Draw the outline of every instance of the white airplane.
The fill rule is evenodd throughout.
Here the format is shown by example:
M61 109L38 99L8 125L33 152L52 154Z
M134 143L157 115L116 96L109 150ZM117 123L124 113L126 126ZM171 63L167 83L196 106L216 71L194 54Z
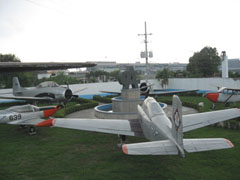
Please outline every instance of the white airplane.
M221 102L219 103L225 103L225 106L228 107L229 107L229 103L233 103L240 102L240 89L236 88L232 88L222 87L216 92L210 92L205 94L204 96L213 103L212 109L215 109L215 103Z
M190 152L197 152L229 148L233 148L233 144L229 140L222 138L185 139L183 139L183 133L212 124L238 117L240 116L240 110L236 108L211 112L201 113L182 116L182 105L177 95L173 95L173 112L172 119L169 119L157 101L153 97L148 97L144 102L142 106L138 105L138 109L139 119L135 121L131 120L103 119L81 119L61 118L51 119L40 123L36 125L37 127L48 126L66 128L81 130L91 131L129 136L145 137L147 139L152 142L135 143L122 145L122 149L125 154L138 155L179 155L183 158L185 155L185 151Z
M0 124L3 123L15 125L25 126L29 126L29 134L31 135L36 134L36 129L34 125L35 125L43 121L44 118L48 118L54 114L55 112L61 108L61 106L51 106L39 107L32 105L29 104L27 105L13 106L9 108L4 110L0 110Z

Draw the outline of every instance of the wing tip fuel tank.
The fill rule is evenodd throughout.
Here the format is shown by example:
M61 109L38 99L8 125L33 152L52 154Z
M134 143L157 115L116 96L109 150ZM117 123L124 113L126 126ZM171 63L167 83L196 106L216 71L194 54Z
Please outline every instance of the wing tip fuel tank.
M55 109L44 110L43 113L44 113L44 117L46 117L46 118L53 115L58 109L59 108L53 108Z
M122 148L122 149L125 154L129 154L128 153L127 145L123 145Z
M55 119L47 119L49 120L45 120L41 122L34 126L39 127L49 127L54 125L56 121Z

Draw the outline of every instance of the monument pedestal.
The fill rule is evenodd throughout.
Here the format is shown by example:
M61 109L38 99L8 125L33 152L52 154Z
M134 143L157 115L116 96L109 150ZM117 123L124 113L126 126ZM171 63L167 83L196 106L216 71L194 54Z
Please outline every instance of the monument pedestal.
M126 112L137 113L137 105L139 104L141 105L143 101L143 99L140 99L140 93L139 89L122 89L121 96L116 98L112 98L112 104L113 112Z
M109 105L102 105L96 108L95 109L95 116L99 118L110 119L127 119L129 120L138 119L137 106L138 105L142 105L144 99L140 97L140 90L138 89L122 89L121 94L121 96L119 97L112 98L112 112L110 112L102 111L103 107L107 107Z

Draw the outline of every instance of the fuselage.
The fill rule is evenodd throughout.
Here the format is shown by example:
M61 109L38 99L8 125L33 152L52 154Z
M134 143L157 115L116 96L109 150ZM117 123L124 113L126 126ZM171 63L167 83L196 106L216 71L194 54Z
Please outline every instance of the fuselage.
M58 107L52 106L40 108L36 106L30 105L23 105L19 106L14 106L9 108L5 110L1 110L0 113L0 123L7 123L13 121L22 121L30 119L45 118L50 116L54 114L58 109Z
M147 98L144 102L142 106L142 109L139 105L138 107L140 122L144 135L147 139L151 141L166 140L172 137L172 124L169 118L168 118L163 110L157 101L153 98Z
M225 103L229 102L232 103L239 102L240 100L240 94L233 94L227 93L218 92L214 93L208 93L206 96L209 100L215 103L220 102Z

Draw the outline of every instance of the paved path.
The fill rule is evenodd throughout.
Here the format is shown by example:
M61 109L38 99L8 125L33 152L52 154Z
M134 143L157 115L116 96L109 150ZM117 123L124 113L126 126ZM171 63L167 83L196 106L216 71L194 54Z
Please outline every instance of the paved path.
M93 109L80 110L82 111L75 112L70 114L65 117L67 118L88 118L92 119L97 118L94 115L94 109L92 108ZM195 109L186 107L184 107L182 108L183 114L183 115L188 114L198 113L197 112ZM171 114L172 110L172 106L168 105L165 111L168 117L169 117L173 116Z

